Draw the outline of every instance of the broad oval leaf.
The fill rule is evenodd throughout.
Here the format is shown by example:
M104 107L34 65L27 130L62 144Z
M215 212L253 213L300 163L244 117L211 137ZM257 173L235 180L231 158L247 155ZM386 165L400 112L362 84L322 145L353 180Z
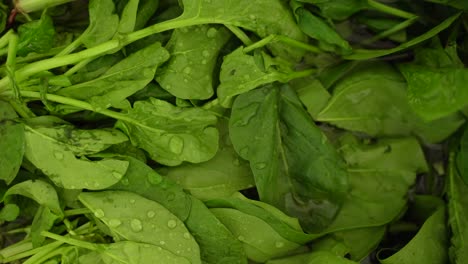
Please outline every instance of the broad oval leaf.
M301 245L290 241L284 238L265 222L262 220L253 216L231 208L215 208L210 210L243 244L248 258L254 261L262 263L270 259L283 256L301 247Z
M41 133L41 129L36 129L26 125L26 142L25 157L52 180L57 186L68 189L92 189L90 190L104 189L118 182L126 172L128 165L128 161L113 159L105 159L97 161L90 161L83 157L77 158L72 150L69 149L69 145L63 143L45 133ZM65 137L67 135L61 134Z
M170 93L178 98L185 99L209 99L214 93L213 86L214 82L213 75L217 61L218 55L222 47L226 44L230 37L229 31L223 27L211 26L209 24L178 29L175 29L169 42L166 48L168 49L172 56L168 63L157 73L156 79L161 86Z
M177 107L165 101L159 100L151 97L148 101L136 101L133 107L126 116L125 120L117 122L116 126L125 132L130 138L133 144L147 151L151 158L156 161L166 165L173 166L178 165L185 161L197 163L209 160L216 154L218 147L218 131L214 126L218 120L215 115L201 108L187 108Z
M241 157L249 161L253 172L260 199L277 207L289 214L298 218L303 226L308 231L319 230L331 223L339 210L348 190L347 174L344 163L325 136L313 122L292 90L286 87L279 89L275 86L268 86L238 96L234 103L230 123L230 135L235 149Z
M158 203L147 199L134 193L122 191L102 191L100 192L84 192L79 195L79 200L88 208L93 212L95 216L105 223L117 239L122 238L126 240L151 244L161 247L179 256L185 257L193 264L200 263L200 254L198 245L185 226L183 222Z
M25 139L24 132L24 126L21 124L17 124L7 120L18 117L12 107L7 103L0 100L0 172L0 180L4 180L8 186L13 181L18 173L23 160Z

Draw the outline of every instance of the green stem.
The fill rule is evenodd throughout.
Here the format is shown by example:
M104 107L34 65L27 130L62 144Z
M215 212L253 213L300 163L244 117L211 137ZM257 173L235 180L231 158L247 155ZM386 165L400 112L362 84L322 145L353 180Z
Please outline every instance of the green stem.
M9 43L10 42L10 38L13 34L14 36L14 32L13 30L9 30L8 32L3 35L0 39L0 48L6 47Z
M29 264L42 263L42 261L38 261L44 258L43 257L48 255L51 252L63 245L63 242L59 241L55 241L53 242L48 244L44 246L36 248L27 252L24 252L24 254L20 256L20 255L17 256L23 258L31 256L33 257L27 258L29 259L22 263L25 264ZM16 258L19 259L21 258Z
M262 47L271 43L277 42L281 42L297 48L303 49L311 52L318 53L322 51L318 48L312 45L298 41L289 37L281 35L271 35L267 37L248 46L244 48L244 53L247 53L251 51Z
M395 16L407 19L411 19L418 16L416 16L416 15L399 9L386 5L374 0L368 0L368 4L373 8L381 12L389 14Z
M15 7L22 13L29 13L46 9L50 7L51 7L63 4L74 1L75 0L16 0L15 3Z
M383 38L387 37L404 29L415 23L418 19L420 17L414 17L410 19L408 19L406 20L401 23L400 23L389 29L379 33L379 34L367 40L363 41L363 44L369 44Z
M97 244L84 241L71 238L65 236L61 236L50 232L45 231L41 231L41 235L55 240L60 242L79 247L84 248L95 251L101 249L101 247Z
M64 211L64 216L66 217L78 215L82 215L91 213L91 211L87 208L80 208L76 209L72 209Z
M69 77L84 67L96 58L89 58L80 62L65 72L64 75Z
M71 53L76 49L82 44L81 37L82 39L83 34L78 37L71 43L58 53L55 57L57 57L67 55Z
M250 45L253 43L251 39L245 34L245 32L238 28L238 27L230 25L226 25L226 26L236 37L242 41L244 45Z
M26 252L34 248L30 239L27 239L12 245L0 250L0 255L2 260L10 258L13 256ZM6 262L8 261L3 261Z

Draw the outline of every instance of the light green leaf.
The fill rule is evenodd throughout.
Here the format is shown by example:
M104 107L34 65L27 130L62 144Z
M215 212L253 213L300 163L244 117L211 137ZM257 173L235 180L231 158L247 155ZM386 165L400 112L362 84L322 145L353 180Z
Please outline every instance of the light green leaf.
M88 161L85 157L77 158L74 152L69 148L74 145L65 144L45 133L41 133L41 128L34 128L26 125L26 142L25 157L52 180L57 186L68 189L83 189L83 188L95 190L104 189L118 182L126 172L128 165L127 161L112 159L105 159L97 161ZM77 133L76 135L83 135L83 133ZM47 128L45 132L51 132ZM74 138L68 138L73 142ZM66 134L61 135L66 138ZM82 146L78 142L78 147ZM91 131L89 135L93 135ZM74 139L79 140L79 137Z
M157 68L169 58L169 53L157 42L132 54L128 57L115 64L99 77L85 82L76 84L59 90L57 94L82 100L90 100L92 104L102 108L106 108L110 106L118 106L125 99L143 88L153 79Z
M334 88L332 97L327 106L318 114L317 121L326 122L348 130L362 132L372 136L399 136L416 135L429 142L440 142L457 130L464 122L461 116L455 115L429 122L423 120L410 108L406 95L406 84L402 76L389 65L380 63L376 64L371 63L363 66L339 82Z
M245 251L249 259L258 262L264 262L270 259L283 256L294 250L299 248L301 245L287 240L279 234L266 222L256 217L234 209L226 208L216 208L211 209L212 213L243 243Z
M297 77L296 76L295 72L286 68L288 67L280 62L276 62L273 58L262 52L257 57L249 54L245 54L242 47L240 47L225 57L221 66L220 79L220 84L217 89L217 93L221 106L226 107L231 107L234 97L247 92L263 85L279 81L285 83Z
M80 194L79 199L88 209L92 210L95 216L103 222L104 222L114 235L116 239L122 238L126 240L151 244L165 249L178 256L184 257L193 264L200 263L200 256L199 247L182 222L165 208L158 203L147 199L134 193L122 191L102 191L100 192L88 192Z
M213 75L217 61L218 55L222 47L226 44L230 37L229 31L223 27L212 26L208 25L188 27L174 30L171 39L166 47L172 55L168 63L157 74L156 79L161 86L163 88L178 98L187 99L209 99L213 94Z
M220 121L218 128L221 134L218 153L209 161L197 164L183 164L179 166L170 168L164 168L157 170L162 174L180 185L192 195L202 200L207 200L222 197L228 197L238 191L255 186L252 174L248 163L239 157L233 148L228 135L227 122Z
M216 115L200 108L181 108L174 106L167 102L150 97L149 101L141 101L135 102L133 107L126 116L126 120L117 122L116 126L125 132L130 138L133 144L147 151L152 159L163 164L173 166L178 165L185 161L197 163L206 161L210 159L216 154L218 146L218 130L213 126L217 121Z
M249 0L232 1L228 0L218 0L214 1L198 0L182 0L184 13L176 19L167 21L167 23L173 23L177 21L179 24L187 26L189 25L213 23L237 26L256 33L260 37L266 37L272 34L284 35L299 41L305 41L306 37L297 26L291 13L287 6L280 0L258 0L254 2ZM269 46L269 47L275 55L291 59L298 60L304 53L301 49L291 49L288 45L281 43L275 43Z
M95 46L104 42L110 39L114 36L118 29L119 25L119 19L118 15L114 13L115 11L115 6L112 0L91 0L88 5L89 11L89 19L90 19L88 28L85 31L80 37L81 42L88 48Z

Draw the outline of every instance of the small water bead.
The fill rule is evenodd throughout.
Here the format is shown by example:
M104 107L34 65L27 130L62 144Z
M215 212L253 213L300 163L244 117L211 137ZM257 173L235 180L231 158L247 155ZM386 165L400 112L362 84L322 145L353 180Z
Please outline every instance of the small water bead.
M260 163L256 163L255 166L257 169L262 169L266 168L267 164L263 162L258 162Z
M177 222L174 220L169 220L167 224L168 227L172 229L176 227L177 226Z
M135 232L138 232L142 231L143 228L142 223L139 219L132 219L130 223L130 225L131 229Z
M207 31L206 35L207 35L208 38L214 38L216 36L217 32L216 28L212 27L210 27Z
M54 156L57 160L63 160L64 156L65 155L61 152L56 152L55 151Z
M130 199L129 201L132 205L133 204L136 202L134 199Z
M186 239L190 239L191 237L190 233L186 232L183 234L183 237Z
M113 177L117 179L120 179L124 176L122 174L116 171L113 171L112 174Z
M278 241L276 243L275 241L275 246L276 248L280 248L284 247L285 243L284 245L284 242Z
M153 218L156 214L154 211L148 211L147 214L148 219L149 218Z
M115 228L121 225L123 223L118 219L110 219L108 223L109 226Z
M101 209L96 209L96 211L94 213L95 216L99 218L101 218L105 216L105 214L103 210Z
M208 50L204 50L203 52L202 50L202 55L205 57L209 57L210 56L210 52Z
M169 148L172 152L176 154L180 154L183 150L184 146L184 142L183 139L177 136L173 136L169 141Z
M165 241L161 241L159 242L161 245L165 245L167 243Z

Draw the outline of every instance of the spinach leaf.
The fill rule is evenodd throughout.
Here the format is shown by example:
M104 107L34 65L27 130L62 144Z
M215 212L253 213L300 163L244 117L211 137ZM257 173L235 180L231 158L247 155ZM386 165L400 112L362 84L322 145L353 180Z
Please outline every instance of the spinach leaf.
M286 215L282 212L274 207L260 201L254 202L238 195L233 195L232 197L220 198L210 200L205 202L210 209L217 208L232 208L262 220L267 223L279 234L284 238L294 243L303 245L323 235L320 234L307 234L302 231L302 229L294 217L294 223L290 217ZM275 208L273 211L272 208Z
M415 135L429 142L440 142L455 132L464 121L460 116L454 115L428 122L421 119L411 108L406 97L406 84L401 76L390 65L379 63L375 64L371 63L363 66L355 71L337 84L334 88L332 97L327 106L318 114L317 121L326 122L348 130L363 132L372 136L400 136Z
M118 106L128 97L145 87L153 78L157 68L169 58L169 53L157 42L132 54L111 67L104 74L99 77L83 83L79 83L59 90L56 94L83 100L89 100L98 107L106 108L110 106Z
M463 146L464 142L461 142L461 149L456 156L452 153L449 160L447 180L447 187L449 222L451 233L450 260L455 264L463 263L468 256L468 249L467 245L468 237L468 227L464 221L468 214L468 197L466 193L468 186L465 181L467 177L467 170L463 167L458 165L462 158L466 157L466 150Z
M103 222L111 231L116 240L122 238L126 240L151 244L165 249L178 256L184 257L191 263L200 263L200 257L199 248L197 244L186 228L183 222L158 203L147 199L134 193L122 191L102 191L100 192L84 192L79 195L79 200L88 208L93 211L94 215Z
M323 109L327 104L331 97L330 93L329 93L318 79L308 78L302 78L300 79L296 79L289 82L290 86L296 93L301 102L305 107L312 118L316 119L318 115Z
M8 103L0 100L0 149L2 150L0 153L0 179L6 182L6 184L10 184L15 178L20 168L23 159L24 151L24 126L21 124L16 124L9 120L17 117L16 113Z
M248 0L235 1L223 0L214 1L194 0L183 0L182 3L184 11L182 15L175 19L166 22L171 23L177 22L184 26L199 24L214 23L241 27L254 32L261 37L266 37L272 34L284 35L296 40L303 41L306 39L304 35L297 26L291 13L281 0L261 0L253 2ZM288 59L297 60L302 56L304 52L298 49L292 49L284 43L275 43L268 46L274 54Z
M447 239L447 235L445 221L445 207L441 206L428 218L416 235L408 244L395 254L385 259L380 259L381 264L386 264L425 263L431 263L438 264L447 263L448 258L446 250Z
M328 18L336 20L342 20L346 19L357 12L368 7L367 1L363 0L298 0L298 1L312 4L320 8L321 14Z
M112 159L105 159L97 161L90 161L84 156L77 158L73 150L73 145L62 142L50 136L50 134L66 138L72 142L76 142L78 149L87 147L81 143L79 137L67 137L62 128L57 128L52 132L48 128L44 134L41 128L37 128L26 126L25 135L25 157L52 180L57 186L69 189L82 189L84 188L94 190L104 189L118 182L126 172L128 165L127 161ZM87 136L96 136L90 132ZM80 132L74 135L80 136ZM86 136L84 141L86 144Z
M125 132L130 138L133 144L147 151L152 159L163 164L173 166L178 165L185 161L197 163L209 160L216 154L218 146L218 132L216 128L212 127L217 121L216 116L207 111L200 108L182 108L174 106L167 102L150 97L150 101L139 101L135 103L124 121L118 121L116 126Z
M133 192L141 196L159 203L184 222L189 215L191 210L191 198L184 192L182 188L165 177L163 177L143 162L128 156L123 156L122 158L128 161L129 165L126 173L118 183L108 188L110 189Z
M172 56L168 63L157 74L156 79L161 86L163 88L178 98L187 99L209 99L213 94L213 75L217 60L218 55L222 47L226 44L230 37L229 31L223 27L219 27L206 25L175 29L167 47Z
M18 33L19 37L18 41L17 54L20 56L25 56L32 52L38 53L42 53L46 52L53 47L55 34L56 34L53 22L50 16L44 13L43 14L40 19L23 24L18 27Z
M249 164L238 156L233 147L228 134L228 122L221 120L218 126L220 133L219 149L214 158L206 162L195 164L183 164L177 167L163 168L157 170L162 174L180 185L192 195L201 200L208 200L223 197L228 197L240 190L247 189L255 185Z
M400 65L400 70L408 83L408 99L411 106L418 114L426 120L432 120L450 115L468 105L468 93L464 90L465 84L468 80L468 71L460 61L457 56L456 47L452 46L443 51L442 47L432 48L428 51L423 50L416 56L416 62Z
M192 205L190 214L185 223L187 228L200 246L200 252L203 263L213 264L222 263L245 264L247 263L247 257L241 242L231 233L201 201L193 197L192 198Z
M249 259L258 262L264 262L272 258L283 256L300 247L301 245L287 240L279 234L264 221L251 215L242 212L234 209L226 208L215 208L211 210L214 215L243 243L245 251Z
M221 66L220 79L220 83L217 89L218 100L223 107L230 107L235 96L247 92L263 85L279 81L285 83L297 77L295 72L290 69L282 62L276 61L266 54L262 52L258 56L245 54L242 47L240 47L226 56L225 57Z
M296 96L288 87L267 86L241 95L235 100L230 121L230 135L235 149L241 157L249 161L253 172L260 199L280 208L289 214L300 219L302 226L308 231L318 230L328 225L334 218L340 208L348 188L347 175L344 164L325 136L312 121Z
M121 33L129 33L133 31L134 31L136 24L138 8L140 0L128 0L127 3L122 11L120 18L118 32Z
M407 192L414 183L416 178L416 173L426 172L428 168L419 143L414 138L390 139L381 140L375 144L371 145L362 144L355 138L351 136L343 136L340 149L348 165L348 169L351 189L345 201L334 222L326 229L324 233L360 228L381 226L390 222L400 215L405 208L407 201Z
M169 251L161 247L149 244L130 241L122 241L115 243L109 244L103 251L99 252L100 255L104 264L120 264L147 263L156 260L160 261L162 263L187 264L193 263L185 258L172 253ZM82 263L97 263L93 261L91 262L85 262L82 258Z
M88 48L95 46L104 42L112 38L116 33L118 29L119 25L119 19L118 15L114 13L115 11L115 6L112 0L91 0L88 5L89 11L89 25L87 28L79 38L80 41Z
M321 48L328 51L337 51L337 53L344 53L342 54L350 53L352 49L348 42L341 37L330 25L323 20L307 10L302 4L297 1L292 1L291 3L298 25L305 34L314 39L318 40Z

